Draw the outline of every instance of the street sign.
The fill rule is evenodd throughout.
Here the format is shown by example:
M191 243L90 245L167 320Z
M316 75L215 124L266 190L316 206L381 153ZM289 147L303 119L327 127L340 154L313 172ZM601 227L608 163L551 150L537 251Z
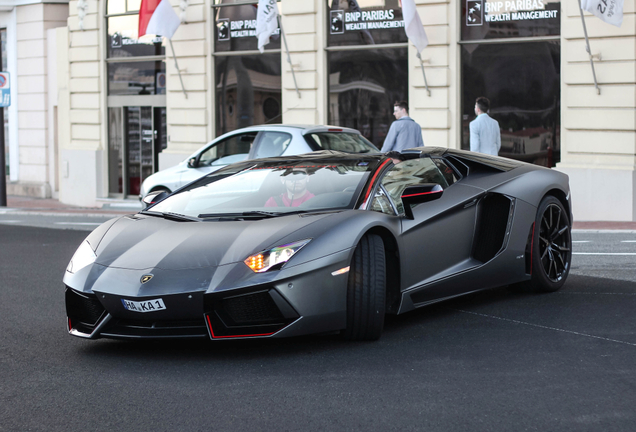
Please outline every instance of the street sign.
M10 76L9 72L0 72L0 107L9 107L11 103L10 86Z

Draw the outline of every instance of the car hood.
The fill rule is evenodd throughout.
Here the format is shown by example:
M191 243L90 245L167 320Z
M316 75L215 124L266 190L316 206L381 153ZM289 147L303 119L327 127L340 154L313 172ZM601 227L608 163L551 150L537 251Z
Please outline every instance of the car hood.
M192 222L178 222L157 217L137 215L123 217L113 224L99 243L96 251L97 257L96 263L108 267L139 270L153 268L171 270L211 267L244 261L249 255L278 246L278 241L330 215L328 213L302 216L296 215L257 220ZM304 239L302 232L298 232L298 240Z

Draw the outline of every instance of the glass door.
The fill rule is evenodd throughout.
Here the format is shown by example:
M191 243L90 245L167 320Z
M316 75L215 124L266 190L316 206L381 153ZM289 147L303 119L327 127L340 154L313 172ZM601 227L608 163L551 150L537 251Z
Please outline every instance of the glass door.
M109 194L120 194L124 197L139 195L142 182L149 176L158 170L158 154L167 146L166 123L166 107L139 106L126 106L119 108L109 108Z

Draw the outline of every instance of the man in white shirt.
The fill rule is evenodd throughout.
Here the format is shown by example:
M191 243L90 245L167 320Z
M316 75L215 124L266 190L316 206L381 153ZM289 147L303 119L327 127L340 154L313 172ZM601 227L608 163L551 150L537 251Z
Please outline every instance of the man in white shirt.
M489 111L490 101L484 97L477 97L474 110L477 118L470 123L470 151L477 152L497 156L501 146L501 141L500 130L498 122L490 117L487 113Z

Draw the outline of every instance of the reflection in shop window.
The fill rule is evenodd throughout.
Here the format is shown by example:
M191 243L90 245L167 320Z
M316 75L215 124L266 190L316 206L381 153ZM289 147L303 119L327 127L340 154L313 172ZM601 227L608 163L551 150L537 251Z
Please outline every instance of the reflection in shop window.
M217 136L236 129L257 124L270 124L281 123L281 68L280 53L244 56L216 57L216 91L217 99L216 130Z
M490 116L499 122L502 144L499 155L553 168L560 160L560 43L556 41L548 42L487 44L462 45L462 149L469 149L470 142L469 123L475 118L474 107L476 97L487 96L491 102Z
M408 71L407 48L389 48L385 49L349 51L334 51L328 53L329 69L329 123L360 130L363 136L373 143L376 147L381 148L390 126L395 119L392 114L394 102L408 99Z
M108 95L145 95L166 94L166 82L165 61L145 61L143 62L134 62L108 63Z
M139 39L138 34L139 18L138 14L129 14L139 10L140 0L108 0L107 11L109 16L107 19L107 50L108 58L116 58L142 56L152 56L156 55L161 56L165 55L165 46L163 45L161 36L153 35L145 35Z

